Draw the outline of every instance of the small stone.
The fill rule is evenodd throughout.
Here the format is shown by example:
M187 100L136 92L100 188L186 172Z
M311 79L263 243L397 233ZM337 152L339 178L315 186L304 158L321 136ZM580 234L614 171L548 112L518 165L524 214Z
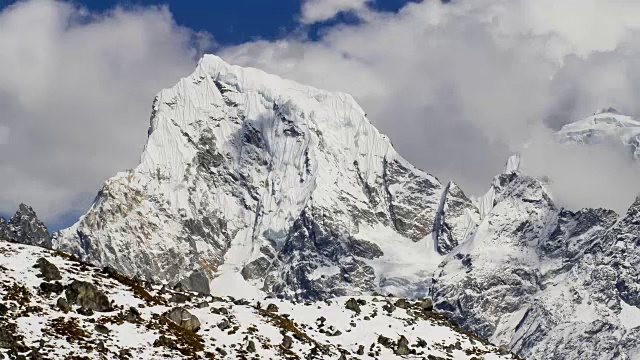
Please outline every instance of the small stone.
M278 307L274 304L269 304L266 309L267 312L277 312L279 311Z
M204 308L209 307L209 303L205 301L201 302L197 304L197 308Z
M130 307L126 312L120 312L119 317L124 319L126 321L132 323L136 323L140 321L141 319L141 315L138 309L134 307Z
M42 282L39 287L42 292L48 295L52 293L54 293L58 295L62 293L64 290L64 288L60 282L56 281L55 283L46 282Z
M360 314L361 310L359 304L357 300L353 298L350 298L350 299L346 301L345 305L347 309L355 312L358 314Z
M357 351L357 355L363 355L364 353L364 349L365 349L363 345L359 345L359 347Z
M389 303L388 303L381 308L389 313L392 313L395 309L396 308L393 304Z
M177 348L177 345L174 340L173 340L169 338L162 334L159 338L154 341L153 346L155 347L159 347L161 346L171 348Z
M397 355L407 355L411 353L411 349L409 347L409 343L407 338L403 335L401 335L399 340L398 341L398 345L395 351L396 356Z
M189 295L182 293L175 293L170 297L169 301L180 304L188 302L192 300L192 299Z
M94 313L92 309L85 307L81 307L76 310L76 311L78 314L86 316L92 316Z
M282 347L286 349L290 349L291 348L293 343L293 339L289 336L284 334L282 342Z
M107 326L101 324L97 324L95 327L95 329L98 333L102 334L107 335L111 332Z
M71 309L71 307L67 301L64 297L59 297L56 303L57 307L62 311L65 313L68 313Z
M394 305L399 308L406 309L410 307L410 303L405 299L398 299L395 303Z
M393 342L391 339L386 337L382 335L379 335L377 342L383 346L389 348L390 348L393 346Z
M220 323L217 324L217 327L221 330L223 331L231 327L231 326L228 320L227 319L223 319Z
M251 353L255 352L256 350L255 343L251 340L249 340L247 346L246 350Z

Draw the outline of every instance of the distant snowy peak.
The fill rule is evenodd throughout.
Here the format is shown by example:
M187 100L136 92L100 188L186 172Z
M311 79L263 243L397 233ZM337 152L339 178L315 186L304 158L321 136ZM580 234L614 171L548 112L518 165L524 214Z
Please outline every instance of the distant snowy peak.
M408 296L424 294L440 258L464 239L466 213L478 213L473 204L455 184L444 186L436 178L412 166L395 151L387 137L379 133L350 95L316 89L253 69L229 65L216 56L205 55L194 72L172 88L161 91L154 101L148 139L138 167L108 180L89 211L79 222L55 236L55 246L93 263L112 266L128 275L174 283L180 281L187 287L204 292L221 281L246 281L267 292L294 298L320 298L380 290Z
M564 126L557 133L559 140L564 143L588 144L601 144L605 143L621 145L625 146L629 148L634 159L640 159L640 119L630 116L621 114L613 108L602 108L593 115Z

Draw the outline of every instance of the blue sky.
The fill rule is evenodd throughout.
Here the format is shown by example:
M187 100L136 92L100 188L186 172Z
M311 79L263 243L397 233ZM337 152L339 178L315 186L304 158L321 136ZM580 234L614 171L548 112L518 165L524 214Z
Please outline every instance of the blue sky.
M319 30L325 27L334 25L339 22L347 22L353 20L346 14L330 21L303 27L297 22L303 0L276 0L272 1L256 0L207 1L197 0L168 0L162 1L146 0L126 1L104 0L77 0L73 3L82 5L92 10L99 11L107 10L117 6L130 7L156 5L167 5L178 24L199 31L205 31L213 35L217 43L223 46L234 45L257 39L264 39L271 40L282 37L294 30L303 29L312 39L316 38ZM371 4L373 9L396 12L409 2L418 2L418 0L376 0ZM4 2L0 5L0 9L15 1Z

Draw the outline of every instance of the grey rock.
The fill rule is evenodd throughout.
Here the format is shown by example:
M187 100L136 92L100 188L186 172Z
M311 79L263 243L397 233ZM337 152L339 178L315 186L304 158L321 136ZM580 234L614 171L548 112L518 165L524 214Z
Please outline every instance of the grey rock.
M203 294L210 294L209 281L210 281L205 272L201 269L193 271L187 278L178 281L182 286L182 291L186 290L195 292Z
M195 316L185 309L180 307L175 307L171 309L171 310L164 314L165 317L184 329L191 331L195 331L199 330L201 325L199 319Z
M430 299L422 299L424 300L420 301L419 306L421 310L426 311L428 312L433 311L433 301Z
M9 240L27 245L32 245L47 248L52 248L52 242L51 237L46 227L38 218L34 210L26 204L20 204L18 209L14 216L7 222L3 218L0 222L0 238L4 237Z
M107 326L100 324L96 324L95 328L96 332L100 333L101 334L107 335L111 332Z
M267 312L278 312L279 309L278 309L277 305L273 304L269 304L266 309Z
M346 301L345 306L347 309L359 314L361 313L361 310L358 302L353 298L351 298Z
M395 350L395 354L400 356L407 355L411 353L411 349L409 347L409 343L407 338L403 335L401 335L399 340L398 341L397 347Z
M40 270L41 274L45 280L50 281L61 280L62 277L58 268L53 264L44 258L39 258L35 266Z
M46 282L42 282L39 286L40 289L43 293L48 294L54 293L58 295L62 293L64 290L64 288L60 282L50 283Z
M410 307L411 306L410 302L405 299L403 299L401 298L396 301L394 305L399 308L406 309Z
M283 348L287 349L291 349L291 348L293 344L293 340L290 336L286 335L283 336L282 344L281 344Z
M65 313L68 313L71 309L71 307L67 301L64 297L59 297L56 303L57 307L62 311Z
M256 351L256 347L254 341L250 340L249 340L247 344L246 350L250 353L254 353Z
M70 285L68 285L65 291L66 297L69 303L98 312L107 312L112 310L110 302L108 298L105 294L98 290L96 286L90 283L78 280L74 280Z

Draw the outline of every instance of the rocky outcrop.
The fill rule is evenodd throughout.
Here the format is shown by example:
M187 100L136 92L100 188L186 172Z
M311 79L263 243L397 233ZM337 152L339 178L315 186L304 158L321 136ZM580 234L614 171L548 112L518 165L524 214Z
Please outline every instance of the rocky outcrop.
M83 281L75 280L67 286L65 292L67 301L82 308L89 309L94 311L103 312L111 311L112 309L111 304L108 298L104 293L97 289L94 284Z
M198 318L185 309L180 307L175 307L165 314L165 317L175 323L179 326L186 330L195 332L200 329L201 324Z
M48 248L52 248L52 242L51 237L46 227L38 218L34 210L26 204L20 204L19 208L12 218L7 222L4 218L0 218L0 238L4 238L16 242L28 245L33 245Z

